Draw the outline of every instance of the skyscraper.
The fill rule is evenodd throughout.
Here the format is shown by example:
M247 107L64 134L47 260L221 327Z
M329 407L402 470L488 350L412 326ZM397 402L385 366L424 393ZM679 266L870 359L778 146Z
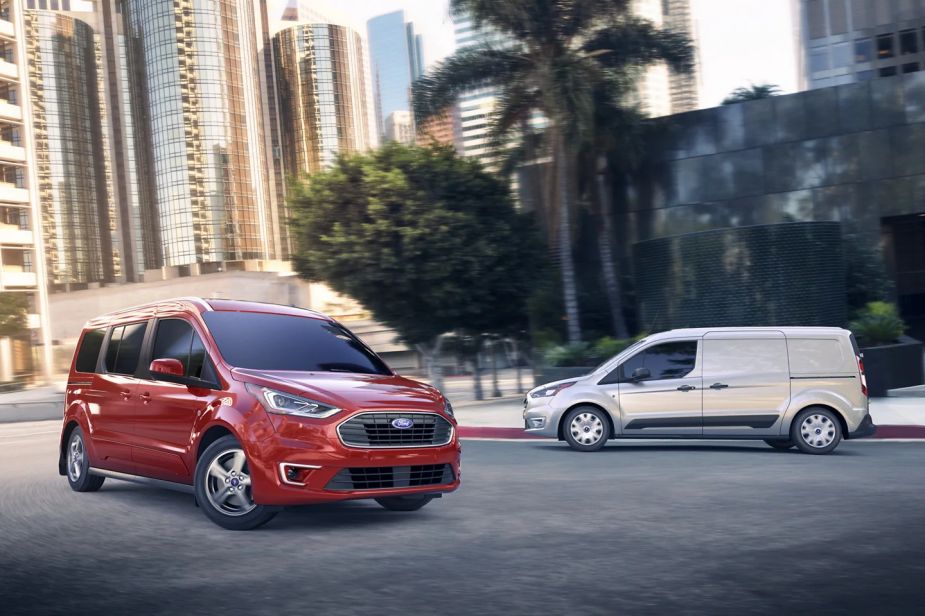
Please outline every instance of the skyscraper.
M373 82L377 119L377 127L380 135L385 135L385 120L394 111L411 111L410 91L412 82L421 76L424 70L421 35L415 35L412 22L405 22L404 11L396 11L370 19L367 23L371 71Z
M142 209L156 220L151 239L158 250L146 267L175 266L200 268L202 264L282 257L283 249L278 221L282 218L268 159L270 155L260 71L266 68L258 51L260 16L253 3L219 0L205 4L190 0L125 0L120 4L126 27L132 104L135 111L139 176L142 182Z
M52 354L50 330L48 323L48 306L42 228L41 203L38 190L39 181L35 154L33 116L30 101L29 58L26 43L26 26L22 9L23 3L17 0L0 0L0 117L0 230L0 293L23 293L27 299L29 327L33 339L0 341L0 380L10 380L28 373L42 372L48 379L52 369ZM32 355L28 350L30 341L41 343L40 367L33 364Z
M415 132L413 120L411 112L406 110L395 110L386 117L385 122L384 139L390 141L406 144L411 144L415 142Z
M283 29L275 35L273 41L279 102L284 168L287 175L293 177L318 171L332 164L340 154L367 150L374 142L370 130L365 66L362 37L350 28L332 24L300 24Z
M27 10L24 14L25 37L30 69L30 86L39 199L41 204L42 230L50 289L64 290L86 287L88 283L114 282L121 273L121 255L111 188L112 176L101 115L104 110L100 100L99 53L92 28L83 21L56 12Z
M925 69L925 3L914 0L877 0L800 0L800 15L804 82L811 89L915 72Z

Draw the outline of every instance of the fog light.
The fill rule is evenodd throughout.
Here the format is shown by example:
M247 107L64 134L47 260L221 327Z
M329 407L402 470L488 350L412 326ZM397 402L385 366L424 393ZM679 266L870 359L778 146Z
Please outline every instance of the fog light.
M287 484L291 485L304 486L307 479L313 470L320 469L320 466L289 463L280 463L279 468L282 481Z
M526 421L528 421L529 428L533 429L537 429L545 427L545 418L540 417L538 418L530 418Z

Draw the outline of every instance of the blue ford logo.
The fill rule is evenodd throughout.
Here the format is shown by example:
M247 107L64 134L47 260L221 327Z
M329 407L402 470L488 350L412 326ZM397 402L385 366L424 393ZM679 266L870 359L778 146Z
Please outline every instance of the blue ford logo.
M402 430L410 428L414 425L414 421L409 418L397 418L392 420L391 424L394 428Z

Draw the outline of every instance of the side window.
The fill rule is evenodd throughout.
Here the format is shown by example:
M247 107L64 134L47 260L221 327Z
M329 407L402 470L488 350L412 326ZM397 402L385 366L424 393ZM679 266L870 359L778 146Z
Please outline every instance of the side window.
M217 378L208 357L202 340L187 321L180 319L163 319L158 322L155 338L152 359L177 359L183 364L185 376L204 380L210 382L216 382Z
M97 363L106 331L105 328L86 331L77 352L75 367L76 371L86 373L93 373L97 371Z
M687 341L669 342L651 346L630 358L621 365L624 382L628 381L635 369L642 367L648 368L651 374L648 380L658 380L682 378L691 372L696 362L697 346L697 340Z
M137 367L146 328L147 322L114 327L112 333L107 350L105 363L107 371L112 373L130 375L135 373Z

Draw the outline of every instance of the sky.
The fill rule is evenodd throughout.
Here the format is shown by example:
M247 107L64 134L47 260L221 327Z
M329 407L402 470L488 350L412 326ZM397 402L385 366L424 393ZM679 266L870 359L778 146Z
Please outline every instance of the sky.
M735 88L752 84L772 83L780 86L784 93L795 92L798 87L794 17L792 13L793 0L691 0L699 46L701 106L708 107L717 105ZM369 18L403 8L407 20L414 22L415 32L423 35L425 62L429 67L454 51L452 22L449 16L449 0L309 0L320 9L325 3L346 14L359 25L364 25ZM284 4L286 0L275 0Z

